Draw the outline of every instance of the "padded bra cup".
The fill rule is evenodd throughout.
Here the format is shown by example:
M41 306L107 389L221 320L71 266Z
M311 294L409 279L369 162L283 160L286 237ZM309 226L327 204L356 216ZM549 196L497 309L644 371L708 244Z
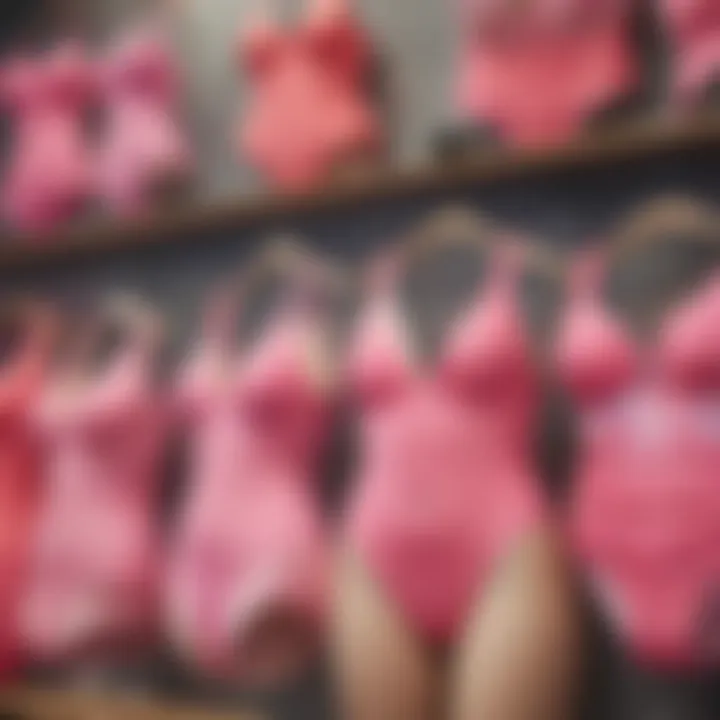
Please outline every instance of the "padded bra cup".
M365 357L361 355L352 367L352 385L356 390L360 404L366 409L372 410L386 407L403 394L409 384L408 370L405 364L397 354L388 352L378 347Z
M626 331L601 308L588 306L576 308L569 318L560 359L562 371L571 387L579 399L590 402L607 399L625 388L634 378L639 362L639 351ZM656 351L658 372L667 384L681 390L720 390L720 280L716 279L705 289L692 297L667 317L660 331Z
M319 393L315 392L308 377L302 366L295 362L294 366L289 364L273 366L266 365L244 376L237 388L236 398L238 410L252 418L258 428L270 426L276 430L281 426L295 425L317 409L321 401Z
M616 322L612 321L600 308L588 307L572 311L567 321L564 340L560 348L560 370L572 392L582 401L593 403L606 400L628 384L635 372L636 358L625 334Z
M480 401L503 395L512 388L526 387L524 380L529 377L527 346L516 309L503 298L480 298L467 316L456 322L440 360L438 378L449 390L456 390L464 397L470 396ZM415 370L390 322L380 325L383 319L376 316L376 324L369 323L360 337L352 368L354 382L363 403L372 407L397 399L410 384ZM388 312L396 312L388 307Z
M42 428L51 433L72 431L93 437L107 437L108 433L124 432L131 420L132 415L143 406L143 401L147 389L143 380L139 380L133 371L125 363L126 358L120 358L104 371L101 377L90 381L86 387L78 390L78 394L70 404L61 403L60 408L49 407L41 410L38 419Z
M720 390L720 278L715 278L705 289L695 295L675 313L666 324L661 339L662 348L661 361L668 376L672 377L675 383L681 387L690 390Z
M305 41L310 51L329 68L333 68L349 78L357 81L361 79L366 68L370 52L364 37L357 26L348 15L316 23L307 27L304 32Z
M460 331L451 339L444 367L444 375L450 385L478 399L489 399L499 394L504 396L513 388L526 387L525 380L529 378L528 361L528 349L523 328L514 302L495 298L475 310L460 327Z
M238 411L251 417L256 428L272 428L275 433L280 427L289 429L301 427L309 416L315 416L323 404L323 393L316 388L308 374L302 351L303 346L302 337L286 337L283 328L279 327L271 336L262 339L259 345L244 362L234 390Z

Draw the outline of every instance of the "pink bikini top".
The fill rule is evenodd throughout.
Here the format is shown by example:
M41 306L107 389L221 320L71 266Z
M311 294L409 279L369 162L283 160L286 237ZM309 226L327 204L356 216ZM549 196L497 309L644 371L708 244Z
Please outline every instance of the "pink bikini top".
M687 302L675 310L663 323L650 356L640 350L620 323L612 318L600 303L598 286L602 275L600 259L591 256L576 271L572 305L567 315L562 336L560 357L562 370L574 394L583 404L606 400L637 383L641 375L669 389L687 392L712 392L718 388L715 383L720 381L720 336L714 326L720 319L720 276L716 276Z
M201 431L197 439L201 445L213 445L212 438L224 434L223 427L232 427L233 445L240 444L244 458L243 475L247 480L266 476L266 472L252 473L249 468L254 457L263 469L269 462L304 478L311 476L328 415L328 395L309 378L307 368L310 357L303 357L309 337L318 332L322 323L317 297L298 279L286 292L275 317L269 321L250 349L234 360L233 326L239 311L226 295L214 300L206 316L202 340L181 377L181 395L184 407L190 410ZM225 467L227 457L207 455L207 476L226 477L237 483L235 468Z
M371 423L404 399L447 393L480 409L493 408L493 419L489 432L506 438L522 455L537 398L537 380L516 298L519 254L516 247L499 247L492 251L493 264L490 277L456 322L448 337L436 372L425 374L414 365L415 361L408 357L409 334L398 312L394 292L398 275L398 262L384 258L371 275L371 302L360 327L351 361L351 377L366 411L365 419ZM507 445L503 445L502 454L507 455Z
M45 391L36 409L36 422L54 456L62 456L68 463L52 466L65 477L69 474L75 484L123 492L128 489L128 482L135 491L154 486L154 465L163 431L164 408L158 397L151 368L155 357L155 341L150 339L141 331L130 330L123 346L96 377L82 377L73 389L61 389L67 381L66 369L61 366L48 377ZM108 482L99 483L99 474L108 477Z
M558 359L561 372L578 406L581 424L581 456L573 516L573 532L578 548L622 632L637 655L652 662L686 664L701 661L702 616L717 589L720 576L720 495L717 484L717 468L720 461L720 436L717 431L720 410L720 275L716 274L665 319L652 346L640 348L625 329L603 309L598 295L603 272L599 256L588 256L576 268L570 303L559 340Z

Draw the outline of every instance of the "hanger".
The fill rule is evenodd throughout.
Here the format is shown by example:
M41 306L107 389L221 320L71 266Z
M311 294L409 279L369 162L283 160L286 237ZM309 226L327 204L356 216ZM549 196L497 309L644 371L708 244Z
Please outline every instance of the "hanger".
M254 257L243 263L240 269L219 285L218 289L213 293L205 315L204 330L205 335L211 337L227 336L235 319L240 305L247 298L268 279L278 275L290 279L294 277L301 282L308 281L311 285L326 289L329 293L341 295L346 292L351 284L347 273L338 265L314 252L293 235L279 235L266 241Z
M313 250L294 236L290 235L277 237L271 251L271 261L276 269L282 274L289 277L295 276L302 282L307 282L313 286L323 288L332 293L343 294L348 286L348 273L337 263Z
M716 244L720 238L720 215L714 207L708 204L686 196L665 196L645 203L622 218L613 234L614 239L610 251L613 261L623 260L634 253L645 249L648 245L673 235L686 240L690 235L696 242Z
M607 268L617 268L651 250L664 240L675 238L681 243L689 243L695 246L718 247L720 217L713 206L689 197L672 195L658 198L645 203L625 216L618 224L607 253ZM678 288L672 284L660 283L660 294L637 293L631 296L629 310L638 332L649 337L653 336L664 310L675 302Z
M401 253L411 261L416 261L435 249L445 246L472 247L492 252L494 248L505 243L514 243L519 247L526 265L554 278L560 278L562 271L562 266L555 253L519 232L505 230L475 211L462 206L451 206L432 213L417 226L402 243Z
M121 331L125 331L132 340L143 349L154 351L158 350L165 340L165 326L159 312L140 296L129 293L112 293L104 298L101 306L102 324L115 324Z

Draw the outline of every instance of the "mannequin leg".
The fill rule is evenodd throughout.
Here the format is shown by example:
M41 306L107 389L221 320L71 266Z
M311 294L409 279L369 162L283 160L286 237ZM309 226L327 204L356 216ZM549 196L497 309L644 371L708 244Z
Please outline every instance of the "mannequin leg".
M503 563L492 583L479 602L458 649L451 673L451 720L571 720L575 717L582 676L581 618L580 603L569 568L550 533L543 530L524 540Z
M436 706L439 677L430 654L406 627L400 614L384 597L360 561L350 553L344 553L340 561L331 635L334 671L342 720L437 720Z

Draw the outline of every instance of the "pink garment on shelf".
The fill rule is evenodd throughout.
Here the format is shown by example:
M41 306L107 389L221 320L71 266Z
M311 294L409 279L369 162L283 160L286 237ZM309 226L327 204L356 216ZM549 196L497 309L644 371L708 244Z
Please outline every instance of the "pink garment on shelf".
M8 62L0 73L0 92L4 105L13 115L13 145L3 188L2 208L4 217L14 228L31 232L47 231L70 219L86 205L94 190L93 162L84 130L84 114L93 95L94 81L91 67L81 48L66 42L44 59L17 58Z
M307 619L308 627L318 630L325 613L327 573L327 546L316 489L319 455L328 429L329 391L316 385L309 372L310 342L320 326L318 312L293 293L278 317L271 319L259 340L241 357L235 356L228 324L207 332L181 377L181 395L191 428L190 491L183 508L170 569L168 606L172 633L181 652L212 673L242 676L252 658L247 655L246 638L263 613L281 607Z
M103 197L115 211L122 214L133 214L152 207L156 192L164 184L189 178L194 161L178 117L179 72L171 48L163 37L149 29L143 29L120 39L107 61L105 83L108 108L106 135L100 157L100 173Z
M86 654L121 652L147 642L157 623L160 539L155 514L164 431L164 407L154 389L150 366L153 353L139 337L130 337L100 376L71 380L61 371L51 378L34 415L45 446L45 494L41 509L28 590L23 605L23 625L29 648L35 658L52 661L83 658Z
M361 556L398 604L411 625L433 640L446 641L459 630L501 560L521 535L540 522L544 514L543 500L531 459L531 427L538 404L538 384L515 299L517 268L501 249L492 275L450 334L435 372L414 367L405 342L406 332L392 296L396 271L383 268L376 280L371 305L359 329L351 373L361 406L359 464L350 516L350 537Z
M325 3L316 1L305 24L291 33L268 21L256 23L242 38L242 56L252 84L252 99L239 124L236 143L240 156L248 158L274 184L285 189L305 189L327 179L344 158L366 156L376 151L381 143L380 125L372 106L367 85L371 59L369 39L343 0L331 0Z
M463 115L474 122L489 123L497 129L505 142L514 145L541 145L567 141L576 135L591 115L626 95L637 86L639 78L638 60L628 38L628 4L625 0L593 5L578 0L556 3L535 0L524 13L513 11L507 0L490 4L479 0L466 9L461 50L461 64L456 89L457 104Z
M715 0L661 0L661 6L664 13L671 44L674 52L672 63L673 93L682 102L695 102L698 98L712 83L720 80L720 4Z
M561 371L579 409L581 449L572 517L573 536L586 569L619 634L642 661L679 667L720 661L716 616L720 585L720 490L717 475L720 459L720 277L716 276L666 318L655 344L641 349L625 329L602 308L599 290L601 275L598 258L586 259L576 272L575 285L560 337L558 352Z
M22 634L19 630L19 609L27 573L30 549L38 511L40 450L30 420L33 404L42 388L49 351L48 335L44 324L38 323L24 329L20 345L0 372L0 570L3 580L0 593L0 679L11 677L23 662Z

